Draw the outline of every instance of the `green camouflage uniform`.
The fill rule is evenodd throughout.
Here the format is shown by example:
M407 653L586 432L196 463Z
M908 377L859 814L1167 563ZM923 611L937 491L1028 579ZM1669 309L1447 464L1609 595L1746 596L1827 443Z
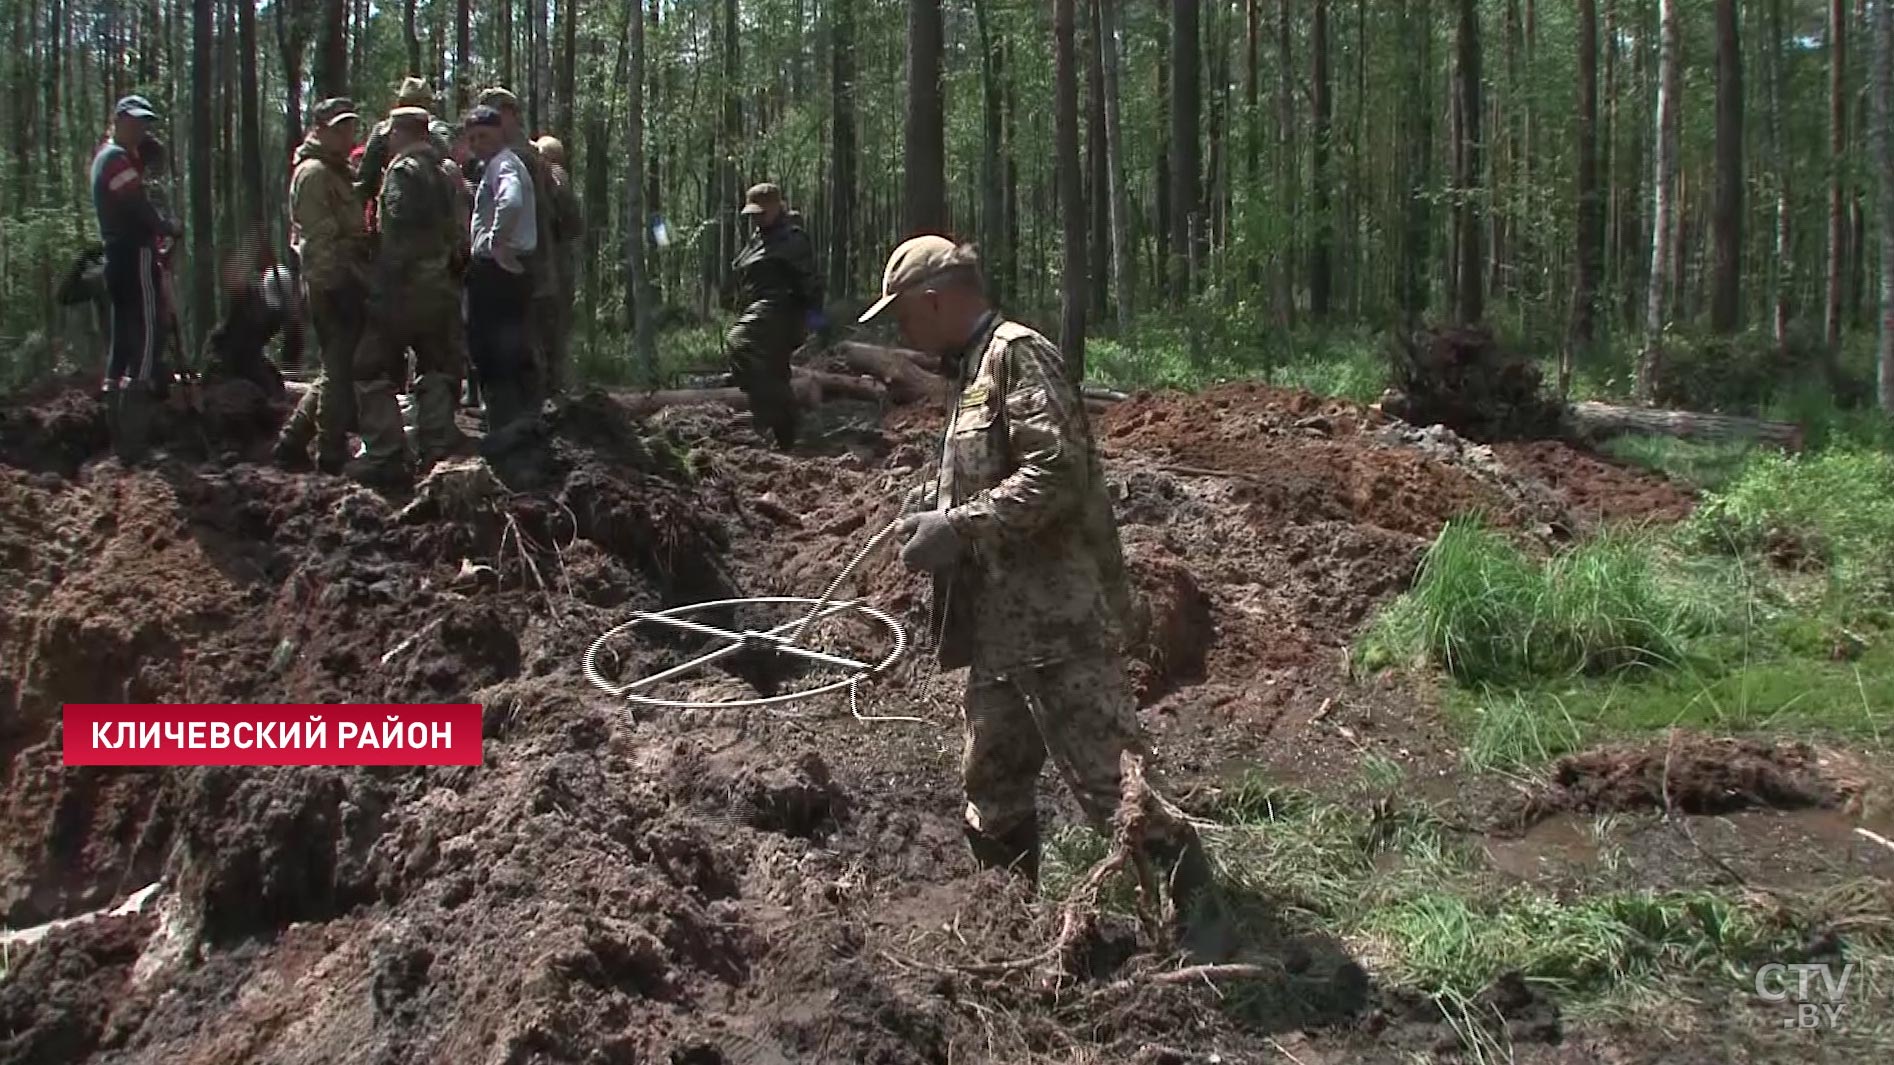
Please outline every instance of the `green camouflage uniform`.
M380 193L386 167L389 161L388 137L392 126L392 120L384 119L374 126L364 145L355 183L356 191L364 203L375 201ZM429 120L429 140L440 158L448 158L454 134L446 122L436 117Z
M966 694L963 774L969 829L988 838L1036 831L1035 781L1049 751L1092 824L1107 834L1120 797L1120 752L1144 748L1120 651L1129 607L1123 555L1100 462L1094 449L1085 408L1054 345L1034 330L994 315L969 344L961 389L945 435L937 488L919 489L909 504L943 510L964 547L958 566L935 582L934 605L942 667L971 666ZM1154 839L1182 841L1188 826L1153 826Z
M794 445L799 414L790 383L791 357L806 337L808 312L822 306L822 291L811 244L795 216L786 212L773 227L759 227L732 263L738 290L739 319L727 333L726 345L735 381L748 397L756 427L770 430L784 449Z
M459 394L460 369L453 346L452 318L458 313L458 289L450 263L460 244L458 204L450 176L432 145L424 142L398 153L387 168L377 207L382 229L366 330L355 355L354 370L366 470L379 474L405 469L405 439L396 393L406 377L405 352L412 347L415 354L414 385L416 436L423 458L430 461L456 450L464 440L452 420Z
M548 388L555 395L569 386L569 357L576 293L579 245L584 233L584 222L581 204L565 167L547 162L547 169L552 178L555 215L552 229L556 237L550 261L556 275L556 301L550 318L547 322Z
M550 396L559 385L553 379L553 341L556 334L560 285L557 263L559 239L555 179L551 166L533 143L523 137L510 146L532 178L535 200L536 248L524 263L533 283L532 301L528 319L529 345L544 395Z
M312 132L298 150L289 192L293 246L298 253L309 319L319 338L321 376L292 414L278 442L278 454L305 457L310 439L316 439L318 459L326 467L339 468L347 453L347 436L354 419L352 364L363 326L364 270L369 248L361 206L352 189L346 158L326 151Z

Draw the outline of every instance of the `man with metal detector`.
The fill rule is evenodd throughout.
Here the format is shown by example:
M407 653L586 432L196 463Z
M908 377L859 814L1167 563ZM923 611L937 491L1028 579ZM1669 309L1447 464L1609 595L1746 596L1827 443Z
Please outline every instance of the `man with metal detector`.
M1109 837L1120 798L1122 753L1146 754L1120 649L1129 602L1122 548L1082 399L1055 345L1030 327L1007 320L987 304L976 251L939 236L919 236L899 245L885 267L882 295L859 319L867 322L891 308L907 343L940 359L941 370L958 383L934 480L911 491L901 526L903 563L933 576L937 653L943 669L971 666L965 697L963 776L967 838L976 861L1037 880L1040 846L1035 796L1038 775L1049 753L1094 826ZM1219 951L1226 930L1209 863L1196 831L1155 798L1146 807L1145 848L1170 886L1185 944L1200 955Z

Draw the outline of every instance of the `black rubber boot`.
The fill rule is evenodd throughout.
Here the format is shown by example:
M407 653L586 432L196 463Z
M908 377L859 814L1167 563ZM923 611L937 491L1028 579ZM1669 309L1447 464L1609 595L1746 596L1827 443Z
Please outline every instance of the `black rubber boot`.
M1040 834L1036 820L1030 820L1000 836L989 835L969 827L965 830L970 849L977 864L984 869L1002 869L1019 876L1035 886L1038 882L1040 858Z
M1223 961L1233 955L1235 947L1235 926L1216 883L1214 870L1199 838L1192 832L1182 843L1152 845L1151 854L1168 887L1175 919L1172 930L1179 948L1197 963Z

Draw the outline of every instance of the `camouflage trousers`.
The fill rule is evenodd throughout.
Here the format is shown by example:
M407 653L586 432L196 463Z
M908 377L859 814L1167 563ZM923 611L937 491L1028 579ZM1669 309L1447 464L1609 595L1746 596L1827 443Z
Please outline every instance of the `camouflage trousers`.
M417 443L424 458L434 459L456 450L462 437L453 421L462 373L454 326L456 310L450 289L438 295L414 294L384 301L390 310L370 316L355 353L352 366L364 452L370 459L392 462L405 453L404 429L396 395L408 378L406 352L414 350L413 387Z
M1005 677L983 666L977 651L965 695L965 742L962 769L968 827L987 836L1002 837L1035 819L1037 780L1048 754L1094 828L1110 837L1112 817L1120 802L1120 754L1147 752L1135 716L1136 702L1120 657L1101 650L1011 671ZM1182 826L1152 825L1157 840L1184 832ZM1146 770L1152 786L1157 786L1154 769Z
M350 285L332 289L309 288L306 305L318 339L321 375L295 408L283 432L283 444L294 450L306 449L311 439L315 439L320 459L334 463L346 458L348 433L355 427L354 358L364 327L364 295L358 286Z

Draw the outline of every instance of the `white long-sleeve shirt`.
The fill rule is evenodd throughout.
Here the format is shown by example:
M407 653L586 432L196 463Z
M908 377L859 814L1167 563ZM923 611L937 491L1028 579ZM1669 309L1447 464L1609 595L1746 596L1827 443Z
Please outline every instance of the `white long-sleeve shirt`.
M476 192L471 234L472 256L491 258L503 267L517 273L523 269L517 257L534 253L537 243L537 226L535 214L535 191L530 173L512 149L502 149L486 162L481 182Z

